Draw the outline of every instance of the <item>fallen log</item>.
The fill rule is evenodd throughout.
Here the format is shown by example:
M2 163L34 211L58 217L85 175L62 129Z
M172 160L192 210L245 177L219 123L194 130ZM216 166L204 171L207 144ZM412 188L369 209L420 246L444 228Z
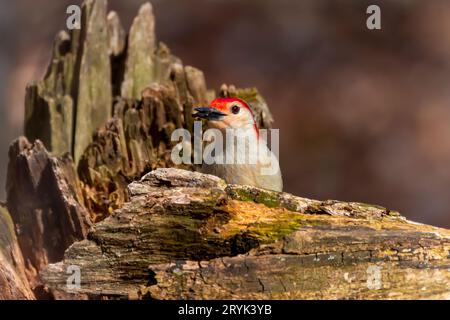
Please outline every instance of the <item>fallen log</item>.
M67 251L62 262L49 265L41 274L44 282L57 298L96 299L100 298L153 299L420 299L450 298L450 231L408 221L397 212L371 205L336 201L317 201L245 186L229 185L217 177L173 168L155 170L128 186L130 201L112 215L92 228L87 239L73 244ZM68 287L68 266L78 266L81 272L79 288Z

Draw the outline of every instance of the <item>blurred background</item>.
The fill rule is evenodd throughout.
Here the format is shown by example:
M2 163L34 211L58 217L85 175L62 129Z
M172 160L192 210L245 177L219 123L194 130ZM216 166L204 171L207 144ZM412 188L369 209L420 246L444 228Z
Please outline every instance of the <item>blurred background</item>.
M275 117L274 128L280 128L280 158L286 191L304 197L376 203L401 212L410 219L450 228L450 1L442 0L338 1L306 0L302 1L268 0L193 0L187 1L153 0L158 39L166 43L183 62L203 70L210 88L218 89L223 82L241 87L256 86L266 99ZM0 0L0 184L5 185L8 147L11 141L22 133L23 123L25 86L30 80L42 78L50 58L52 43L57 31L65 28L66 9L69 4L81 4L81 1L45 0ZM109 0L110 9L118 11L124 25L128 29L143 0ZM366 28L366 7L377 3L381 8L382 30L371 31ZM5 199L5 191L1 187L0 199Z

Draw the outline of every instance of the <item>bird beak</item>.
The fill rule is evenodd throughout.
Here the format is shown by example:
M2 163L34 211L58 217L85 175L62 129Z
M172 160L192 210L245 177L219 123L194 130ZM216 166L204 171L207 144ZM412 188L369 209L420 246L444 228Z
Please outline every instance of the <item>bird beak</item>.
M215 108L207 107L198 107L193 110L198 111L192 115L194 116L193 117L205 119L212 121L214 121L221 120L226 114L220 111Z

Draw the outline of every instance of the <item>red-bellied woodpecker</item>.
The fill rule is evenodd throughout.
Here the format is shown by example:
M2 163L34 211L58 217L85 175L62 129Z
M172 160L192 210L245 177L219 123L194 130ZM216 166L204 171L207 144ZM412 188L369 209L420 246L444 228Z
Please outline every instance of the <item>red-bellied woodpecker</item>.
M221 134L222 140L220 151L215 150L215 159L223 159L210 164L203 162L200 170L205 173L209 173L223 178L228 183L233 184L250 185L266 189L277 191L282 191L283 186L281 173L278 160L272 151L268 148L265 140L261 137L255 121L252 110L246 102L237 98L217 98L211 102L208 107L201 107L195 108L196 112L193 116L197 118L205 119L207 124L208 129L214 129ZM217 142L216 137L213 142Z

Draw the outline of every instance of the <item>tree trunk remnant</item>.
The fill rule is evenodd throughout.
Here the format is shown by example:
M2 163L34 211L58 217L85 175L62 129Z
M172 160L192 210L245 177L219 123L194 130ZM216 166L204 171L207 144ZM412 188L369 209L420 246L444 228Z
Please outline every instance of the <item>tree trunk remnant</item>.
M109 51L109 43L107 23L107 0L89 0L84 3L82 17L83 17L77 47L77 58L74 73L76 87L72 87L73 93L76 99L74 136L73 157L76 164L86 148L92 140L92 133L106 122L111 116L112 93L111 82L111 69Z
M25 136L31 141L39 138L54 157L70 152L82 186L84 201L94 221L101 220L126 201L125 187L146 172L155 168L173 166L170 157L171 148L176 144L170 140L171 133L177 128L184 128L193 131L192 106L206 104L215 97L214 91L208 89L203 72L191 66L184 66L181 59L173 55L165 44L156 42L154 17L151 4L147 3L142 6L132 24L127 38L117 13L111 12L106 16L107 4L105 0L97 1L90 0L83 4L82 29L59 33L55 41L53 58L44 80L30 85L27 90L26 105ZM224 85L218 94L222 96L237 96L247 99L252 105L261 128L269 128L273 120L266 103L255 88L238 89Z
M121 97L128 98L140 99L142 89L155 80L154 55L148 53L154 53L156 48L155 29L154 17L152 7L150 3L146 3L141 7L137 16L133 21L128 38L128 49L127 53L124 78L121 89Z
M167 46L156 41L152 4L143 4L127 35L116 12L107 12L107 2L88 0L83 3L81 30L60 31L55 40L52 58L44 79L30 84L26 91L25 137L21 137L10 146L7 188L8 207L14 221L19 243L25 257L28 279L33 288L39 286L38 273L45 265L61 260L65 249L73 242L84 238L90 225L105 218L127 201L126 185L156 167L171 167L170 152L175 143L169 138L175 128L185 128L192 131L193 121L191 114L193 106L204 104L215 97L215 93L208 89L203 72L191 66L184 66L181 60L172 54ZM262 128L269 127L272 121L269 109L256 89L238 89L224 85L219 93L223 96L241 96L251 102Z
M84 239L91 224L88 212L82 204L81 190L70 156L50 157L42 143L38 139L31 145L26 138L21 137L12 144L10 149L7 182L7 205L13 219L20 246L25 258L27 273L30 283L33 288L38 284L38 272L49 263L61 260L67 247L75 241Z

